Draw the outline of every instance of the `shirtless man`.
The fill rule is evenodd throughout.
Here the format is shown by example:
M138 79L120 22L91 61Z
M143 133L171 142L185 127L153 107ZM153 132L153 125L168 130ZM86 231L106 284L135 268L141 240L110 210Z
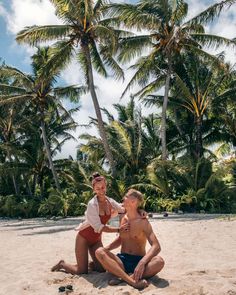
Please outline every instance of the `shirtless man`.
M158 255L161 249L157 238L152 229L151 225L147 219L142 219L137 210L140 205L143 201L143 197L140 192L133 189L130 189L123 199L123 205L126 210L126 214L121 219L121 225L129 222L129 228L127 228L127 232L122 232L117 239L108 246L97 249L95 255L105 269L109 272L120 278L135 288L142 289L148 286L148 284L145 278L149 278L157 274L164 266L164 260ZM121 244L121 252L122 253L115 255L110 251L120 246ZM147 239L151 246L147 253L145 249Z

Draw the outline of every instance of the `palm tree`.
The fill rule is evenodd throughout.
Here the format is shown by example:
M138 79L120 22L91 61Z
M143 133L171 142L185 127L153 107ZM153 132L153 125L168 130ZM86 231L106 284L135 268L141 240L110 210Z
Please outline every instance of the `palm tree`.
M215 60L216 58L205 51L203 46L212 47L217 47L220 45L235 45L235 41L222 37L205 33L203 25L207 24L218 17L223 8L229 7L236 1L232 0L225 0L211 6L201 13L184 23L188 10L188 4L183 1L153 0L142 0L135 4L129 4L115 3L110 6L112 16L115 16L129 28L133 28L139 31L147 30L149 34L123 38L120 43L120 54L119 59L124 62L128 61L140 55L145 50L149 52L148 55L139 59L134 67L135 73L133 77L127 86L125 91L138 82L142 89L138 94L142 96L148 93L152 93L164 86L165 86L164 97L162 108L161 137L162 143L162 160L167 159L166 135L166 113L168 102L168 98L172 74L174 73L174 63L180 57L183 52L194 52L194 54L202 56L208 59Z
M21 138L22 121L23 121L21 117L23 109L19 104L12 106L0 106L0 141L1 167L0 169L2 173L1 174L7 174L7 170L11 171L10 176L13 182L15 193L17 195L19 195L19 184L17 180L19 172L13 167L14 159L16 159L20 153L18 149Z
M227 74L220 73L220 79L219 86L216 92L216 99L213 101L212 108L213 117L216 118L217 122L215 125L215 129L219 130L223 138L222 142L224 142L232 146L234 156L236 152L236 109L235 102L236 80L236 76L235 67L230 68Z
M176 74L175 75L173 91L173 97L176 102L191 112L194 118L195 134L195 142L196 146L195 150L196 156L198 159L202 157L203 153L203 123L204 115L207 119L207 113L211 107L211 103L215 100L217 100L217 96L215 94L217 89L220 85L219 80L220 79L219 72L215 68L214 64L207 65L201 58L195 55L191 54L185 54L185 62L178 65L175 70Z
M26 103L24 104L34 106L33 110L35 111L37 116L39 116L40 126L44 146L56 186L59 191L60 188L58 179L53 162L49 142L48 142L46 129L48 112L49 109L55 109L56 103L58 104L60 98L65 98L69 97L71 100L78 101L80 94L85 93L86 89L85 87L77 87L73 86L61 87L54 87L57 77L61 69L61 65L54 65L53 67L49 67L47 63L52 53L50 49L47 47L45 48L39 48L37 53L32 58L33 62L32 63L33 75L26 74L15 68L7 66L3 66L1 69L1 73L7 77L11 78L13 82L11 85L5 84L0 84L0 105L5 104L15 104L21 102Z
M110 150L105 131L99 104L95 90L93 68L100 74L106 77L108 76L107 67L114 73L116 78L124 77L121 69L111 56L116 46L116 36L120 31L114 31L111 26L107 25L106 21L104 17L105 0L97 0L96 2L87 0L60 0L50 0L56 9L56 15L65 23L61 25L52 25L27 27L18 33L16 40L20 43L27 43L31 45L37 44L41 42L58 40L55 46L57 52L51 64L57 63L66 64L74 55L74 48L76 52L76 58L80 65L80 69L84 73L86 82L92 97L98 123L100 134L106 155L113 173L115 172L115 168L112 154Z
M116 180L123 181L127 189L129 185L130 185L139 181L145 174L146 167L153 158L160 155L160 139L158 135L158 126L154 116L146 117L142 116L141 112L137 107L133 98L132 97L127 105L113 104L118 114L118 118L116 119L105 109L102 110L107 116L109 123L105 125L109 143L113 154L114 154L116 162L117 174ZM99 162L102 164L104 155L101 150L101 141L96 137L85 134L80 137L86 141L86 143L80 145L80 150L88 155L90 161ZM92 120L91 123L97 126L97 120Z

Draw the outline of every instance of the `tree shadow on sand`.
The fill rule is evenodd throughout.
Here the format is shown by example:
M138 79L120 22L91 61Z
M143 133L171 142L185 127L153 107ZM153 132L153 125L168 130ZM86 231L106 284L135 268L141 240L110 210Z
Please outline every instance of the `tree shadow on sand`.
M168 217L164 217L163 215L154 213L152 217L150 217L150 221L159 220L183 222L188 221L194 222L195 221L203 221L217 219L221 218L224 216L226 216L226 214L197 214L193 213L187 214L178 214L172 213L168 214Z
M35 219L34 219L18 221L14 220L10 221L5 224L1 224L1 230L6 231L20 231L25 232L20 235L25 236L39 235L46 234L50 234L60 232L73 230L76 227L83 221L83 218L68 218L64 219L57 220Z

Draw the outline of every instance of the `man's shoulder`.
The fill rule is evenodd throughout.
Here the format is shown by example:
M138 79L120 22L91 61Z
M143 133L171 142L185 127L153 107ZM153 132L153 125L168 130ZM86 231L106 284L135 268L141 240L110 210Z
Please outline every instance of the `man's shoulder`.
M146 218L141 218L140 221L140 226L144 227L148 227L150 224L149 220Z
M139 229L144 229L148 227L149 227L150 224L148 219L146 218L139 217L139 219L138 217L135 221L134 219L134 223L139 227L141 228Z

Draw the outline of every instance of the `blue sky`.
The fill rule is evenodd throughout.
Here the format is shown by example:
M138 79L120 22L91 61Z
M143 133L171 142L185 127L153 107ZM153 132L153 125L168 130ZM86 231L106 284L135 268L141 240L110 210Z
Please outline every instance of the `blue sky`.
M29 71L30 67L29 63L24 62L25 56L25 51L19 46L17 46L14 40L14 36L7 28L7 24L6 19L5 17L1 15L0 18L0 57L4 59L5 62L23 70L24 71ZM7 10L10 8L9 3L10 5L10 1L9 1L3 0L5 1L0 1L1 4L3 2L4 8L5 6Z
M34 49L24 45L19 46L15 41L16 33L26 26L36 25L53 24L60 23L54 13L54 9L49 0L0 0L0 57L9 65L16 67L25 72L30 72L30 56L34 53ZM111 78L104 79L95 74L95 82L99 88L97 92L101 107L105 107L110 111L114 110L112 106L114 103L126 103L129 99L129 94L120 102L120 96L127 83L132 76L132 72L126 70L126 82L116 81ZM236 38L236 3L227 11L222 13L219 19L206 29L209 32L229 38ZM95 117L92 102L89 95L85 95L81 101L82 108L74 117L79 124L86 124L89 120L89 116ZM70 84L77 84L81 85L83 82L75 62L69 65L62 74L61 78L63 83ZM201 0L189 0L189 17L193 17L207 7L219 1ZM69 142L65 144L59 157L66 157L69 155L75 156L78 142ZM236 62L236 55L235 51L227 51L227 58L232 64ZM85 128L79 128L74 134L77 138L80 133L86 132ZM142 109L144 115L154 110ZM89 133L96 134L96 130L89 129ZM127 2L129 1L119 1L122 2ZM129 2L136 2L134 0Z

